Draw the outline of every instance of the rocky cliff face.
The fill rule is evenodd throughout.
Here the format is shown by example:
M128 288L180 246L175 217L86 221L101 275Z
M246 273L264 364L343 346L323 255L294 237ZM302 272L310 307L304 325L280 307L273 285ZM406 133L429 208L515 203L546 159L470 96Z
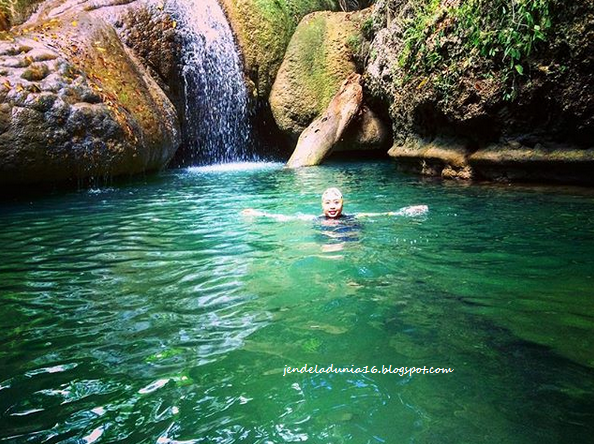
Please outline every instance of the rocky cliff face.
M294 138L323 111L340 84L351 71L364 72L366 106L347 131L355 145L381 146L387 135L373 109L391 121L394 144L389 152L405 169L451 178L505 180L546 180L593 183L594 145L594 5L591 1L531 0L510 3L503 0L376 0L371 13L319 13L302 18L312 11L360 6L370 2L261 0L221 0L241 49L260 125L276 131L268 98L281 131ZM174 21L158 6L139 0L46 0L25 24L0 33L0 183L74 180L134 173L161 168L166 165L180 144L179 123L184 107L178 106L183 96L178 63L180 56ZM25 18L1 10L0 24L3 29ZM22 3L34 7L35 0Z
M594 118L594 3L587 1L560 2L556 1L523 2L511 5L501 2L446 0L439 2L395 0L379 0L375 6L365 76L368 92L387 109L392 122L395 144L390 152L402 166L422 173L450 177L502 180L514 179L592 182Z
M158 169L166 165L179 145L179 124L174 108L169 100L132 53L123 46L113 27L101 18L101 14L85 12L85 5L54 2L46 5L29 21L5 35L0 46L0 183L6 184L97 179Z

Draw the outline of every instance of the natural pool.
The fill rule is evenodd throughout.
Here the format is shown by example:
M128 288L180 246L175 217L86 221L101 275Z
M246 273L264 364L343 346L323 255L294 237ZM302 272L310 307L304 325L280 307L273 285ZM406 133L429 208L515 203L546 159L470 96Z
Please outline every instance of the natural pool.
M391 162L337 163L295 171L283 170L279 164L167 171L157 176L95 190L73 192L2 204L0 215L0 443L270 443L293 442L332 443L582 443L594 436L594 191L583 189L473 185L426 180L398 173ZM345 212L385 212L415 204L428 204L429 213L421 217L377 217L363 220L354 239L337 248L325 248L333 243L314 222L296 220L284 222L241 217L240 210L250 207L287 215L319 213L319 194L329 185L339 186L346 196ZM400 376L392 374L283 374L285 366L305 366L447 367L453 374Z

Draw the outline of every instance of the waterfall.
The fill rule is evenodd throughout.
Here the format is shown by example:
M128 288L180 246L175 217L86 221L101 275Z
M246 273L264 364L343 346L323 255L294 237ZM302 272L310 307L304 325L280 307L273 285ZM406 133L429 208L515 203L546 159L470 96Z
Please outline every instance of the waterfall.
M251 132L248 111L248 95L241 62L231 29L224 13L217 0L174 0L168 4L168 11L176 21L182 40L182 75L185 85L185 115L186 141L190 146L192 164L221 163L251 160L249 147Z

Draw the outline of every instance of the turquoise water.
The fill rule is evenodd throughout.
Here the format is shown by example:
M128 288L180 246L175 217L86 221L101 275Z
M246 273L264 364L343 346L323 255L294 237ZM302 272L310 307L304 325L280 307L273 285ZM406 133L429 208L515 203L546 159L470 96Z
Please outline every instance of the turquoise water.
M586 443L594 434L594 194L591 190L474 185L424 180L398 173L391 162L334 164L290 172L275 164L168 171L156 176L113 186L4 203L0 210L0 442L7 443L449 443ZM243 217L239 212L246 207L286 215L319 213L319 194L330 184L343 189L346 213L392 211L416 203L430 206L426 216L374 217L362 220L347 239L337 239L317 222ZM452 368L452 374L372 374L371 368L387 366ZM284 373L286 366L300 366L367 368L369 373L318 374Z

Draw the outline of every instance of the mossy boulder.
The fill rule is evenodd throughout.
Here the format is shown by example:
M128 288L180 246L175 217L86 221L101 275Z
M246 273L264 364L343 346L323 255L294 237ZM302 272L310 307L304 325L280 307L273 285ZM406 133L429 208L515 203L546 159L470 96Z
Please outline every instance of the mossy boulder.
M122 44L113 28L99 17L77 10L33 23L27 22L0 43L0 159L0 183L7 184L81 180L109 177L158 169L166 165L179 145L179 124L172 104L143 68Z
M254 85L254 91L258 98L263 99L267 98L290 40L301 19L309 13L322 10L337 10L339 1L329 0L303 0L299 1L285 0L221 0L231 26L237 38L244 60L247 75Z
M292 38L270 94L270 104L274 117L279 128L294 139L319 115L323 113L345 79L357 69L353 56L353 47L360 34L360 29L367 12L362 11L354 13L332 12L317 12L304 17Z

